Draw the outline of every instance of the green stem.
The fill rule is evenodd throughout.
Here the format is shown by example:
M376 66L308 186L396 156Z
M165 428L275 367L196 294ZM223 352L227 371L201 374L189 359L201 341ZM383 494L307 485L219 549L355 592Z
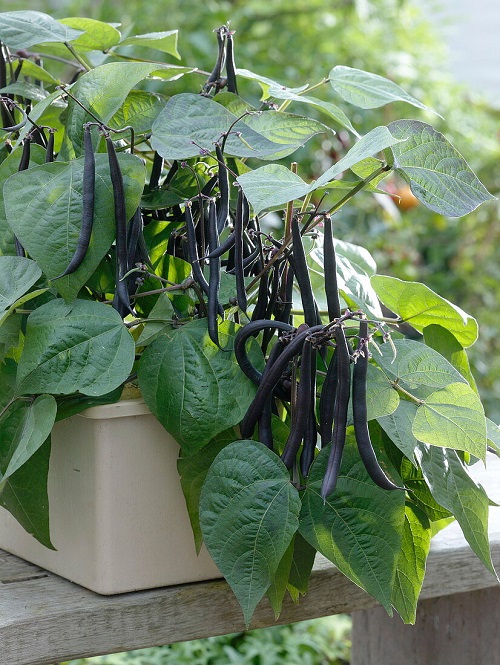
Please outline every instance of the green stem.
M391 167L385 164L382 166L356 185L354 188L339 201L330 208L325 214L332 214L336 212L346 203L354 196L360 191L366 187L370 182L378 177L378 176L391 170Z
M65 46L66 46L73 56L78 62L87 72L91 70L91 69L87 63L81 57L69 42L64 42Z
M390 381L392 387L400 393L408 397L411 401L415 403L419 406L425 404L424 400L421 400L400 386L397 378L397 380L394 381Z

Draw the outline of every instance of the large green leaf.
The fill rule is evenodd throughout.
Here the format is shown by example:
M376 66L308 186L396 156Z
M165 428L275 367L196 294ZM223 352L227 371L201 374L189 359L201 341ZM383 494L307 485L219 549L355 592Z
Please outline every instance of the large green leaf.
M420 441L427 444L466 451L481 459L486 459L486 424L483 407L479 398L472 388L466 383L452 383L430 394L418 408L412 428L414 436Z
M172 31L155 32L138 35L134 35L126 38L120 43L120 46L141 46L155 49L173 56L180 59L180 55L177 50L178 30L170 30Z
M298 492L291 484L288 471L279 458L261 443L246 440L232 443L220 452L209 471L202 489L200 505L200 519L204 541L210 554L233 590L242 608L247 626L257 605L269 587L280 563L298 527L300 500Z
M10 477L41 447L51 432L56 416L56 399L51 395L41 395L30 403L19 401L14 403L2 420L0 431L0 482Z
M416 619L416 608L425 574L426 562L431 542L431 531L429 522L426 516L412 504L407 504L405 512L405 520L402 538L400 554L398 558L395 581L392 598L393 606L406 624L414 624Z
M57 42L62 43L71 41L78 38L82 34L82 30L75 30L60 23L47 14L37 11L26 10L20 11L5 12L0 14L0 41L4 42L13 52L22 49L28 49L34 45L49 42Z
M403 141L392 146L394 158L394 166L398 172L409 184L414 195L427 207L440 214L452 217L459 217L469 213L482 203L494 198L479 180L463 158L442 134L426 123L414 120L398 120L387 126L392 134Z
M102 121L106 123L115 115L125 101L129 93L139 82L157 72L168 69L168 65L146 62L115 62L104 64L82 75L72 87L71 93L84 107L88 109ZM66 125L68 136L77 157L81 154L83 142L83 124L94 119L76 102L70 98L68 102ZM68 157L73 157L71 150L67 145Z
M239 423L243 417L255 394L255 386L242 372L232 352L237 325L227 321L220 324L219 329L220 348L213 344L208 335L206 319L195 320L160 337L147 347L141 359L138 370L139 384L147 405L158 419L180 444L185 454L195 453L221 432ZM258 353L253 362L259 362Z
M221 105L206 97L189 93L181 93L170 98L165 107L153 124L151 143L153 148L165 159L184 159L197 156L202 151L213 152L215 142L220 141L222 136L232 128L225 145L225 153L232 156L265 158L287 148L296 149L302 144L302 139L298 140L294 137L294 141L286 144L281 141L276 143L252 128Z
M95 396L108 393L123 383L130 374L134 360L135 348L133 339L116 310L100 302L78 300L68 306L61 298L49 302L33 311L28 318L24 349L19 364L16 389L18 394L44 393L65 394L76 392Z
M373 355L375 361L391 379L403 388L420 398L424 398L436 389L443 388L452 383L459 382L467 383L463 376L442 356L437 352L423 344L412 340L401 339L395 340L392 344L386 343L379 346L380 352ZM394 349L397 355L394 359Z
M34 167L11 176L4 185L5 208L8 223L27 251L37 262L50 280L63 273L73 256L79 236L82 219L83 158L68 162L56 162ZM107 156L97 153L93 234L88 251L82 264L75 272L55 281L54 285L67 301L75 299L80 289L95 270L115 238L114 203ZM145 178L145 168L140 158L126 154L119 154L119 161L124 181L127 216L131 218L140 201Z
M0 313L6 310L27 292L40 277L42 273L38 265L33 261L27 258L19 256L0 256Z
M374 155L401 140L394 137L385 126L381 126L373 129L359 140L349 151L346 155L310 184L306 183L302 178L285 167L277 164L267 165L239 176L238 180L249 201L257 214L268 208L277 207L295 199L302 197L329 183L342 173L366 158Z
M407 93L398 85L392 81L379 75L345 66L340 65L333 68L329 74L329 81L333 89L346 101L360 108L367 109L379 108L389 103L400 101L406 102L418 108L430 111L432 110Z
M496 576L491 559L488 535L488 511L489 499L483 488L470 475L455 451L430 446L420 445L417 449L417 455L425 480L437 502L452 513L458 521L467 541L475 553L487 568Z
M50 539L49 526L49 510L47 488L50 451L50 437L12 476L0 484L0 505L10 512L29 534L33 535L37 540L47 548L54 549Z
M374 597L391 613L391 599L404 522L404 493L397 491L390 492L379 488L369 477L358 455L353 433L349 431L338 481L335 492L325 500L319 494L330 451L328 447L320 452L311 470L307 487L303 497L300 532L309 543L336 565L342 573Z
M420 332L429 325L436 324L445 328L454 335L457 341L464 347L468 347L476 341L478 334L478 328L476 320L457 306L437 294L424 284L405 281L393 277L382 275L375 275L372 279L372 285L382 302L390 309Z
M339 107L330 102L303 94L307 89L307 85L296 88L289 88L273 80L245 69L238 68L236 72L239 77L257 81L263 90L263 99L267 99L272 98L282 100L286 102L297 102L312 106L327 114L330 118L334 119L337 123L351 131L354 135L359 136L346 115Z
M60 23L78 31L83 31L83 34L73 41L72 46L78 50L93 50L106 51L120 42L121 36L120 32L113 26L107 23L90 18L84 17L71 17L69 18L61 19Z

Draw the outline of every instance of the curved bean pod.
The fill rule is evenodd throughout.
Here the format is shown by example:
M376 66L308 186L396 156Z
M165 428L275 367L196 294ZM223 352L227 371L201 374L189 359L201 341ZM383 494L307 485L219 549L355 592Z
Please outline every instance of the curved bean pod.
M392 490L405 489L393 483L387 476L378 461L373 448L368 427L366 393L367 388L368 346L364 344L363 354L359 355L353 369L353 381L352 390L354 431L360 457L372 481L383 489ZM360 343L367 339L368 333L368 322L364 320L360 322Z

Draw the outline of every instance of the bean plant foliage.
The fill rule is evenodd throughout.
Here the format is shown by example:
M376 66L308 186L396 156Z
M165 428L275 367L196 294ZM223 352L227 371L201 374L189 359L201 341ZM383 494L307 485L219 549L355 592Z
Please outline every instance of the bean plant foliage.
M331 560L342 573L406 622L413 622L433 530L454 516L471 547L494 576L487 534L488 496L469 474L469 465L498 450L499 428L486 418L465 353L478 337L476 319L424 285L377 274L376 262L364 248L335 237L335 214L356 197L371 196L381 180L396 171L425 206L449 217L460 217L493 198L445 136L424 121L404 118L361 134L355 128L356 108L369 109L396 102L434 113L395 83L372 73L333 64L321 82L292 88L234 65L236 33L226 25L215 30L213 72L162 62L155 53L178 59L176 30L123 37L116 26L85 18L54 19L35 10L0 13L0 147L0 501L38 541L51 548L46 482L53 423L91 406L118 400L125 385L137 385L149 409L180 444L179 472L198 549L203 541L236 595L247 623L266 594L277 616L287 593L295 602L306 590L316 551ZM293 156L312 136L350 131L354 147L310 182ZM186 91L169 96L169 82L185 77ZM239 95L239 88L262 94L253 105ZM282 230L272 233L268 220L279 217ZM321 85L326 101L309 93Z

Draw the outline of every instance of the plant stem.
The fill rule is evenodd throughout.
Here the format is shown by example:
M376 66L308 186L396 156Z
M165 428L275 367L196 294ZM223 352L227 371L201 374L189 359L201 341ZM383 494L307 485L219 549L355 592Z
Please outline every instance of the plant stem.
M69 42L64 42L65 45L74 57L87 72L91 70L91 69L87 63L81 57Z

